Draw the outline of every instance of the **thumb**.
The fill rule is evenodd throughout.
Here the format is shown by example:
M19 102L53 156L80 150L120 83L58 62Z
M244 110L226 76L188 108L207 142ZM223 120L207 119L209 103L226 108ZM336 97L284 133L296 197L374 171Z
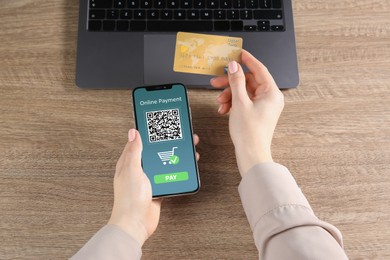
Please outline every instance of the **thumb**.
M143 146L142 145L142 141L139 132L135 129L130 129L128 133L128 143L127 143L123 152L124 156L125 156L125 160L132 169L137 169L141 168L141 158Z
M240 64L235 61L231 61L228 65L228 74L229 84L231 89L232 95L232 103L234 103L238 101L243 102L249 102L250 100L248 94L246 90L246 79L244 73Z

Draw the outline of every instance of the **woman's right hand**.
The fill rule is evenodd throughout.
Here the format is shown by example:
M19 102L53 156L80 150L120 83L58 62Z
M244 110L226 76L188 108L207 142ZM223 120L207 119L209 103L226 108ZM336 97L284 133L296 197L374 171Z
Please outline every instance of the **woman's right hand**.
M242 50L241 58L241 62L249 69L249 73L244 74L241 65L234 61L229 63L228 72L228 76L217 77L212 79L210 82L213 87L219 88L228 87L217 97L217 101L220 105L218 112L224 114L230 112L229 121L229 130L235 149L238 166L242 177L253 166L259 163L268 162L272 162L271 147L272 138L280 115L284 106L284 97L282 93L278 88L273 78L265 66L247 51Z

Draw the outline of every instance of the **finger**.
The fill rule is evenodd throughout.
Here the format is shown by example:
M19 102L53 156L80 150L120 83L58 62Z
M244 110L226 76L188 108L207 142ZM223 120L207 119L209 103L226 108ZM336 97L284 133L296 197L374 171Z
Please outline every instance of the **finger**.
M229 84L231 89L232 95L232 103L234 104L235 102L246 103L250 102L246 88L246 79L244 73L240 64L239 64L235 61L231 61L228 65L228 72Z
M152 198L152 203L150 204L150 208L149 212L151 212L151 214L157 214L159 215L161 210L161 206L163 201L163 198Z
M193 139L195 147L197 144L198 146L198 144L200 140L199 136L197 134L193 134Z
M135 129L130 129L128 133L128 141L123 151L122 156L124 156L124 160L127 165L132 169L136 170L141 168L142 143L142 141L138 131Z
M249 70L254 76L255 80L259 84L263 83L267 81L273 81L273 77L272 76L269 72L266 66L262 63L246 50L242 50L241 55L241 61Z
M246 85L248 93L249 98L252 99L255 95L256 90L259 88L259 84L256 81L252 73L247 73L245 74L246 78Z
M215 87L216 88L221 88L229 86L229 81L227 76L222 76L220 77L216 77L211 79L210 82L211 86Z
M219 114L223 115L229 112L231 107L231 103L229 102L227 103L221 104L218 110L218 112Z
M198 135L197 134L193 134L193 138L194 144L195 146L199 144L200 139ZM197 152L196 151L195 157L197 161L199 160L200 156L201 155Z
M139 132L135 129L130 129L128 133L128 139L130 146L129 152L130 158L130 162L132 165L136 165L137 164L141 165L141 156L143 147L142 145L142 141Z
M153 198L153 202L156 206L161 207L162 201L163 203L163 198Z
M231 92L231 88L226 88L225 90L218 95L216 100L220 103L226 103L231 101L232 96Z

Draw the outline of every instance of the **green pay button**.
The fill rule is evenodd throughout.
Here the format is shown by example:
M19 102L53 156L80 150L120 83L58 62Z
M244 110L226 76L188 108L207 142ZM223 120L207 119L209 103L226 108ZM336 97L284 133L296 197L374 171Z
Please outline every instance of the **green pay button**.
M177 173L172 173L155 175L154 177L154 181L156 184L169 183L173 182L184 181L188 180L188 172L175 172Z

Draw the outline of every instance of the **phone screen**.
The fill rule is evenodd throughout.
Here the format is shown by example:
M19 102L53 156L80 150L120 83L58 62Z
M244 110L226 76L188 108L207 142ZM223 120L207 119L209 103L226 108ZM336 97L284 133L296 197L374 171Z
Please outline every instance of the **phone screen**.
M140 133L143 142L142 163L143 169L151 182L153 197L169 196L197 192L200 185L197 164L196 162L191 120L186 89L182 84L168 85L136 88L133 92L133 96L134 114L137 128Z

